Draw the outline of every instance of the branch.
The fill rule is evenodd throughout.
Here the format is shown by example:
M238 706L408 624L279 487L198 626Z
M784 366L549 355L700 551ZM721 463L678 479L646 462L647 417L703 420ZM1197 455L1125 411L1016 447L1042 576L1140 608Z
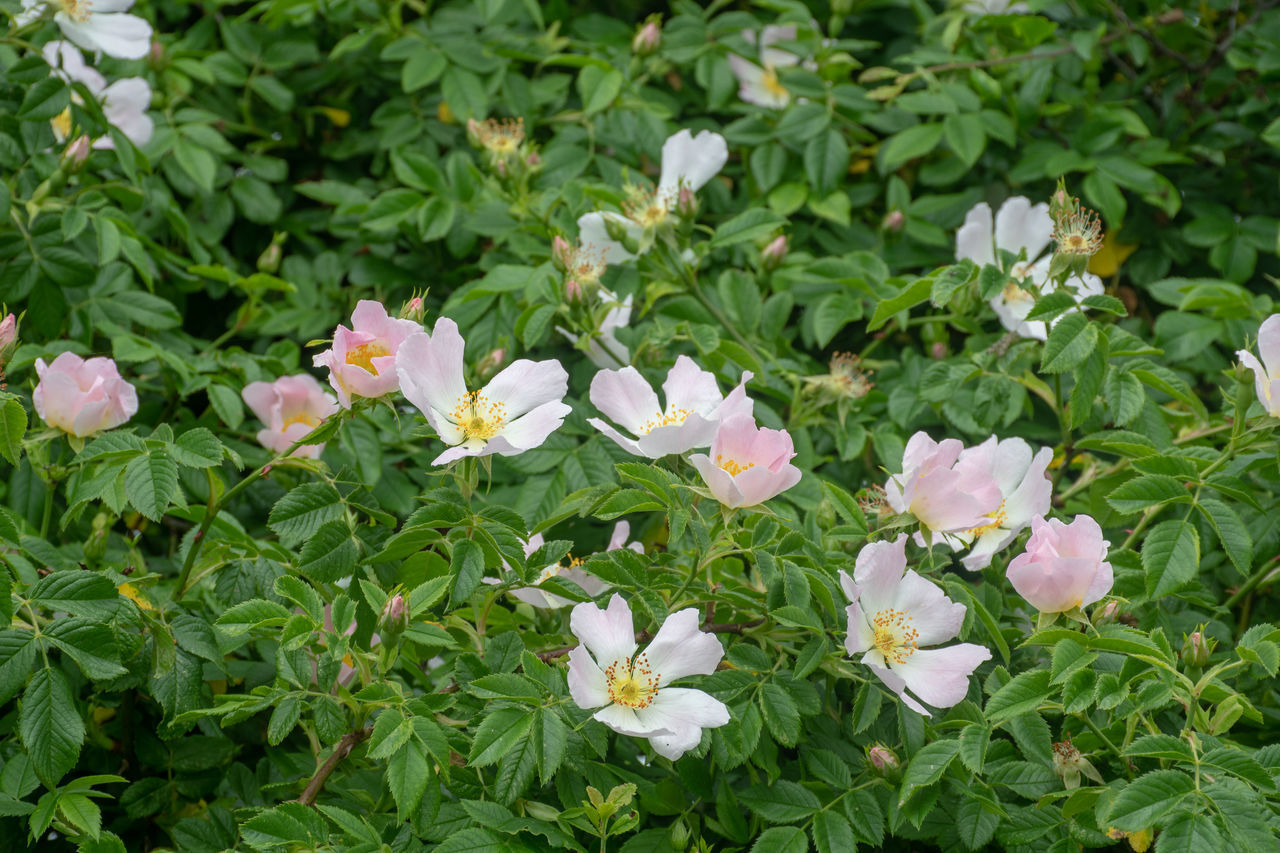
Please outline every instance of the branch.
M317 797L322 790L328 778L339 763L351 752L354 747L369 737L372 731L371 727L350 732L344 735L340 740L324 763L318 769L307 785L297 802L307 805L313 805Z

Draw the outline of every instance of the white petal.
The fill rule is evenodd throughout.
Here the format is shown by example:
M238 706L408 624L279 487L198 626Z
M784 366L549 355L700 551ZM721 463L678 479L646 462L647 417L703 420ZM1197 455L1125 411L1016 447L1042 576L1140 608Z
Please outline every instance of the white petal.
M587 422L628 452L638 456L646 455L640 448L636 440L623 435L609 424L598 418L588 418Z
M993 222L991 210L988 204L981 202L968 211L963 224L956 232L956 260L969 259L979 266L995 264L995 257L993 246Z
M960 631L966 610L965 605L950 601L941 589L912 570L907 570L896 590L896 609L907 613L911 619L911 625L918 633L917 643L921 646L931 646L951 639Z
M579 645L570 651L567 678L569 690L575 703L583 709L592 709L608 704L610 700L605 675L596 662L589 655L585 646Z
M721 170L727 161L728 153L726 141L720 134L704 130L694 137L688 129L683 129L667 139L663 146L661 174L658 190L660 196L674 200L679 187L683 185L696 192Z
M615 593L611 598L605 610L590 602L583 602L573 608L570 618L570 627L573 634L586 645L603 669L616 661L632 657L637 649L631 611L625 600Z
M1027 197L1015 196L1006 200L995 216L995 243L998 248L1017 254L1025 249L1027 261L1035 261L1049 244L1053 229L1053 222L1046 202L1032 206Z
M707 675L712 673L724 655L724 650L719 640L712 634L705 633L700 630L700 612L694 608L687 608L668 616L643 654L648 660L649 668L659 676L659 684L664 685L683 677L695 674Z
M101 51L112 57L123 59L141 59L149 53L153 31L150 24L142 18L127 14L94 14L85 24L76 21L60 11L55 17L55 22L69 39L89 51Z
M709 416L723 401L723 396L719 390L714 374L699 368L693 360L682 354L677 357L663 384L664 395L668 413L676 408Z
M593 377L589 392L590 401L612 421L635 435L642 435L646 425L662 416L662 412L656 392L634 367L628 366L618 370L601 370Z
M514 419L549 402L560 402L567 392L568 374L558 360L553 359L535 362L527 359L519 359L503 370L488 383L481 393L490 403L503 403L506 418Z
M905 663L892 665L893 672L901 677L910 691L923 701L937 708L948 708L965 699L969 686L969 677L981 663L991 658L990 650L980 645L965 643L938 649L924 649L916 651L907 658Z
M510 455L540 446L552 432L559 428L566 416L571 412L571 408L558 400L554 400L537 407L504 427L489 443L493 448L492 452Z
M901 582L906 565L905 547L907 536L901 533L894 541L882 541L865 544L856 557L854 578L860 592L859 601L865 612L873 615L881 610L896 606L898 586Z
M664 688L659 691L650 705L636 712L636 716L644 723L650 725L662 724L671 733L666 735L650 735L650 742L658 753L672 760L678 759L685 752L697 746L701 739L701 729L722 726L729 721L728 709L723 703L700 690L676 688Z
M446 416L467 393L463 374L464 344L454 321L442 317L437 322L432 336L422 331L410 336L397 348L396 369L402 394L425 415L446 443L454 444L462 440L462 434Z
M583 247L601 254L606 264L619 264L634 259L635 255L629 252L618 242L609 237L605 225L605 217L620 223L630 233L638 231L634 235L638 241L644 232L629 219L611 212L592 212L584 215L578 219L579 242Z

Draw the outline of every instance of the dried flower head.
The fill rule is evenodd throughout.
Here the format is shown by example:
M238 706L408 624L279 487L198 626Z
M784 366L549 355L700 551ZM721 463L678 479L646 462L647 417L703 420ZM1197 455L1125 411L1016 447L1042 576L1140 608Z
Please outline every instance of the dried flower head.
M523 118L514 119L488 119L479 123L474 119L468 119L468 133L475 143L497 157L503 159L517 152L525 137Z
M1055 773L1062 779L1067 789L1073 789L1079 786L1081 774L1101 785L1105 783L1099 773L1072 743L1069 736L1062 742L1053 743L1053 764Z
M1052 237L1056 244L1058 253L1081 256L1092 256L1102 248L1104 235L1100 219L1095 212L1087 208L1082 207L1078 198L1071 198L1067 204L1055 205L1054 227Z
M860 357L848 352L834 354L829 364L829 373L804 377L805 391L817 399L820 405L825 405L843 400L863 398L875 385L869 379L869 372L862 369Z

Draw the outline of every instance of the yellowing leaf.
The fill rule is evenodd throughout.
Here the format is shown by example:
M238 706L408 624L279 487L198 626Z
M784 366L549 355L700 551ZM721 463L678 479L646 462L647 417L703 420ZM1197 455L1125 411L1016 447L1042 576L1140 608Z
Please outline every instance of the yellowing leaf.
M341 109L323 106L318 109L327 116L334 125L340 128L344 128L349 125L351 116L348 111Z
M140 609L145 611L154 610L155 608L140 590L130 583L126 583L118 586L118 591L123 595L133 601Z
M1088 266L1089 272L1104 278L1113 276L1128 257L1138 248L1138 244L1127 244L1119 243L1114 236L1114 232L1109 231L1105 236L1102 248L1094 255L1090 259Z

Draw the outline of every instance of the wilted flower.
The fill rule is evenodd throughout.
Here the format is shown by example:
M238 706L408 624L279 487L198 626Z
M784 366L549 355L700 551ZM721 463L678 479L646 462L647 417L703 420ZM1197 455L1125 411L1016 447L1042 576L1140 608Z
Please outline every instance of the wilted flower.
M399 348L408 337L422 331L421 326L413 321L390 317L382 303L372 300L360 300L352 314L352 329L340 324L335 331L332 347L314 356L313 363L315 367L327 367L330 372L329 380L343 408L351 408L352 397L380 397L399 389L396 356Z
M982 645L963 643L941 648L929 648L954 638L962 627L966 606L949 600L938 587L906 567L906 534L900 534L894 542L873 542L863 547L856 558L853 579L840 570L840 583L851 603L846 609L848 620L845 647L850 656L858 656L911 709L928 717L929 712L919 701L943 709L963 701L968 691L968 678L979 665L991 657L990 651Z
M297 441L308 434L324 420L338 410L337 402L331 394L326 393L318 381L308 373L277 378L274 382L259 381L248 384L242 391L243 400L266 427L257 433L257 439L264 447L277 453L283 453ZM300 457L317 458L321 455L324 444L298 446L292 455Z
M1072 743L1069 737L1062 742L1054 742L1053 747L1053 765L1054 771L1063 781L1065 788L1069 790L1079 787L1081 774L1100 785L1105 783L1100 774Z
M489 152L496 159L506 159L518 151L525 138L523 118L509 119L487 119L481 122L469 117L467 124L468 134L475 144Z
M1056 251L1063 254L1091 257L1101 249L1103 242L1103 235L1100 219L1096 213L1080 205L1079 199L1071 198L1067 203L1059 207L1055 206L1052 238L1056 245Z
M860 359L856 354L836 352L829 363L829 373L804 377L804 391L813 397L818 406L824 406L846 400L859 399L866 396L873 386L868 373L862 369Z
M786 431L757 427L750 414L737 413L721 420L711 443L710 454L692 454L688 460L698 471L714 498L728 508L755 506L769 500L798 483L803 473L789 461L796 455L791 437Z
M1047 204L1032 205L1024 196L1006 199L993 219L989 204L980 203L970 210L956 236L956 260L969 259L980 266L1001 264L997 249L1026 257L1005 271L1013 279L989 302L1005 328L1025 338L1046 340L1048 327L1043 321L1025 319L1035 303L1035 295L1021 285L1028 283L1038 289L1042 295L1055 291L1056 285L1049 277L1051 256L1043 254L1052 237L1054 224ZM1078 304L1087 296L1103 293L1102 281L1096 276L1086 273L1066 279L1066 286Z
M1239 350L1236 354L1242 364L1253 372L1258 400L1270 416L1280 418L1280 314L1273 314L1263 321L1258 331L1258 346L1261 357L1261 361L1247 350Z
M719 391L714 374L701 369L687 356L680 354L662 386L667 407L661 406L651 386L634 367L628 366L619 370L600 370L593 379L590 390L590 401L604 414L636 438L626 436L600 418L589 418L588 422L630 453L652 459L710 445L722 420L735 414L751 415L754 403L746 396L745 384L753 375L744 371L739 384L726 397Z
M575 584L590 596L595 597L607 590L609 585L580 567L585 560L570 557L567 563L555 563L544 568L532 586L513 589L510 594L534 607L556 609L573 604L571 600L539 588L543 582L553 577L562 578ZM630 523L623 519L616 524L605 551L611 551L625 548L641 554L645 552L640 542L626 542L630 534ZM530 537L524 548L525 556L529 556L544 544L544 537L539 533Z
M620 734L648 739L659 754L674 761L700 743L702 729L722 726L730 720L726 705L701 690L668 686L675 680L691 675L712 674L725 653L717 637L699 630L699 611L691 607L669 615L647 648L638 655L632 614L626 601L614 594L605 610L588 601L574 606L569 627L581 644L569 653L568 685L574 702L583 709L598 709L593 717Z
M104 77L95 69L85 63L83 56L74 45L63 41L50 41L43 46L42 53L45 59L65 81L82 83L100 103L106 120L118 129L137 146L145 145L154 133L154 122L147 114L152 98L152 89L145 79L137 77L119 79L108 85ZM67 107L50 121L57 141L62 142L70 136L72 128L71 108ZM98 149L114 149L114 140L108 135L92 141L92 147ZM76 104L80 102L79 96L73 93L72 99Z
M994 554L1011 544L1021 532L1031 525L1033 518L1044 515L1050 510L1052 485L1045 474L1053 455L1052 448L1043 447L1034 453L1026 441L1017 437L1001 440L993 436L976 447L961 451L958 464L973 456L992 465L989 474L997 483L1002 496L998 507L986 514L986 521L972 529L940 535L939 541L959 550L972 545L971 549L961 563L972 572L989 566Z
M430 335L420 330L406 339L395 356L403 395L424 414L448 449L433 460L433 464L442 465L467 456L515 455L541 445L571 410L563 402L569 376L557 360L516 360L478 391L467 391L464 376L464 342L453 320L440 317Z
M74 436L82 438L124 424L138 411L136 388L120 376L116 363L111 358L99 357L84 359L72 352L63 352L47 365L43 359L37 359L35 365L39 380L33 392L33 405L39 415L48 424Z
M961 533L988 524L1003 498L999 484L991 474L994 469L993 446L960 458L964 448L960 440L950 439L935 443L925 432L916 432L905 447L902 473L890 477L885 486L886 500L896 512L913 514L924 528L934 533Z
M141 59L151 50L152 27L145 19L124 12L133 5L134 0L22 0L23 13L17 16L18 26L24 25L52 8L55 12L53 19L65 36L81 48L93 52L99 51L119 59Z
M1045 613L1065 612L1098 601L1111 589L1113 582L1112 566L1106 561L1109 542L1105 540L1099 524L1089 515L1077 515L1070 524L1054 519L1034 518L1031 523L1032 534L1023 553L1013 559L1008 566L1007 575L1015 590L1036 609Z
M620 263L635 258L635 253L627 249L619 239L610 236L609 227L620 228L641 253L652 245L651 230L663 225L679 200L681 188L687 188L690 193L696 192L718 173L727 161L728 153L726 140L719 134L703 130L695 137L686 128L669 137L663 145L661 174L658 186L653 192L635 190L625 207L627 215L608 212L596 212L585 214L578 220L580 243L601 252L606 263Z

